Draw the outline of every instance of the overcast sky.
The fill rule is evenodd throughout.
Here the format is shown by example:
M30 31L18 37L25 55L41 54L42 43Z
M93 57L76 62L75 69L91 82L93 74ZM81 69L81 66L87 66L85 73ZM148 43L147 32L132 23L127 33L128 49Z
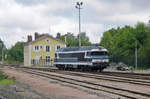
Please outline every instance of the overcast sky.
M27 35L33 35L35 31L36 32L43 33L48 33L56 37L56 33L59 32L63 34L70 32L74 33L74 35L78 35L78 11L75 7L76 2L79 1L83 1L83 8L81 11L81 24L82 22L81 28L82 32L86 32L89 37L90 37L90 41L93 43L98 43L103 34L103 32L111 28L115 28L119 26L129 25L133 26L138 22L147 22L150 18L150 0L0 0L0 37L5 43L7 47L9 47L13 45L18 41L26 41Z

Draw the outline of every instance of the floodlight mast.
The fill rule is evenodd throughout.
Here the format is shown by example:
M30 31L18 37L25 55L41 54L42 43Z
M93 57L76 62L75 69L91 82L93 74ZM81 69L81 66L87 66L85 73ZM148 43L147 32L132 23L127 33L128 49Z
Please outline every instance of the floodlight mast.
M81 45L81 37L80 39L81 28L80 15L80 9L83 9L81 7L83 4L83 2L77 2L75 8L77 8L79 11L79 48Z

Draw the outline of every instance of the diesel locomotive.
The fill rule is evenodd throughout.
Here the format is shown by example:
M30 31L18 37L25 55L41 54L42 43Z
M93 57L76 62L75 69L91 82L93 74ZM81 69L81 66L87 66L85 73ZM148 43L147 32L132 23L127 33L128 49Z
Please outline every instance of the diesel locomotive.
M83 46L79 47L73 47L61 48L57 50L55 54L54 65L59 69L67 70L68 69L72 70L77 69L79 69L85 71L101 71L108 66L109 66L109 58L107 53L107 49L102 46Z

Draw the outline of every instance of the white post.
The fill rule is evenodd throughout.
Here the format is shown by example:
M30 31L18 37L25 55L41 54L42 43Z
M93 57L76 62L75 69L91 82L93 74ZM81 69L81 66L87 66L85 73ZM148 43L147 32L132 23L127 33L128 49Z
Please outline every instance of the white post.
M81 37L80 39L81 28L80 15L80 9L83 9L81 7L83 3L84 2L80 2L80 4L78 1L76 6L75 6L79 11L79 46L81 46Z
M80 9L81 9L79 4L79 46L81 46L81 38L80 37L81 29L80 16Z

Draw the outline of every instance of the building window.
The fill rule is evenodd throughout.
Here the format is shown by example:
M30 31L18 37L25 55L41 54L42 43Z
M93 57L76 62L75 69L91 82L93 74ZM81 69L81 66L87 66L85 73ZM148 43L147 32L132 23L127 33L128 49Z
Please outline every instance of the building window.
M57 48L58 49L61 47L58 45Z
M46 56L46 62L50 62L50 56Z
M46 52L50 52L51 48L51 46L47 45L46 46Z
M40 51L41 51L42 47L42 45L36 45L33 47L33 51L37 52Z
M56 48L56 50L61 48L61 46L60 45L56 45L55 50Z
M35 46L35 51L38 51L39 50L39 46Z
M39 46L35 46L35 50L39 50Z

